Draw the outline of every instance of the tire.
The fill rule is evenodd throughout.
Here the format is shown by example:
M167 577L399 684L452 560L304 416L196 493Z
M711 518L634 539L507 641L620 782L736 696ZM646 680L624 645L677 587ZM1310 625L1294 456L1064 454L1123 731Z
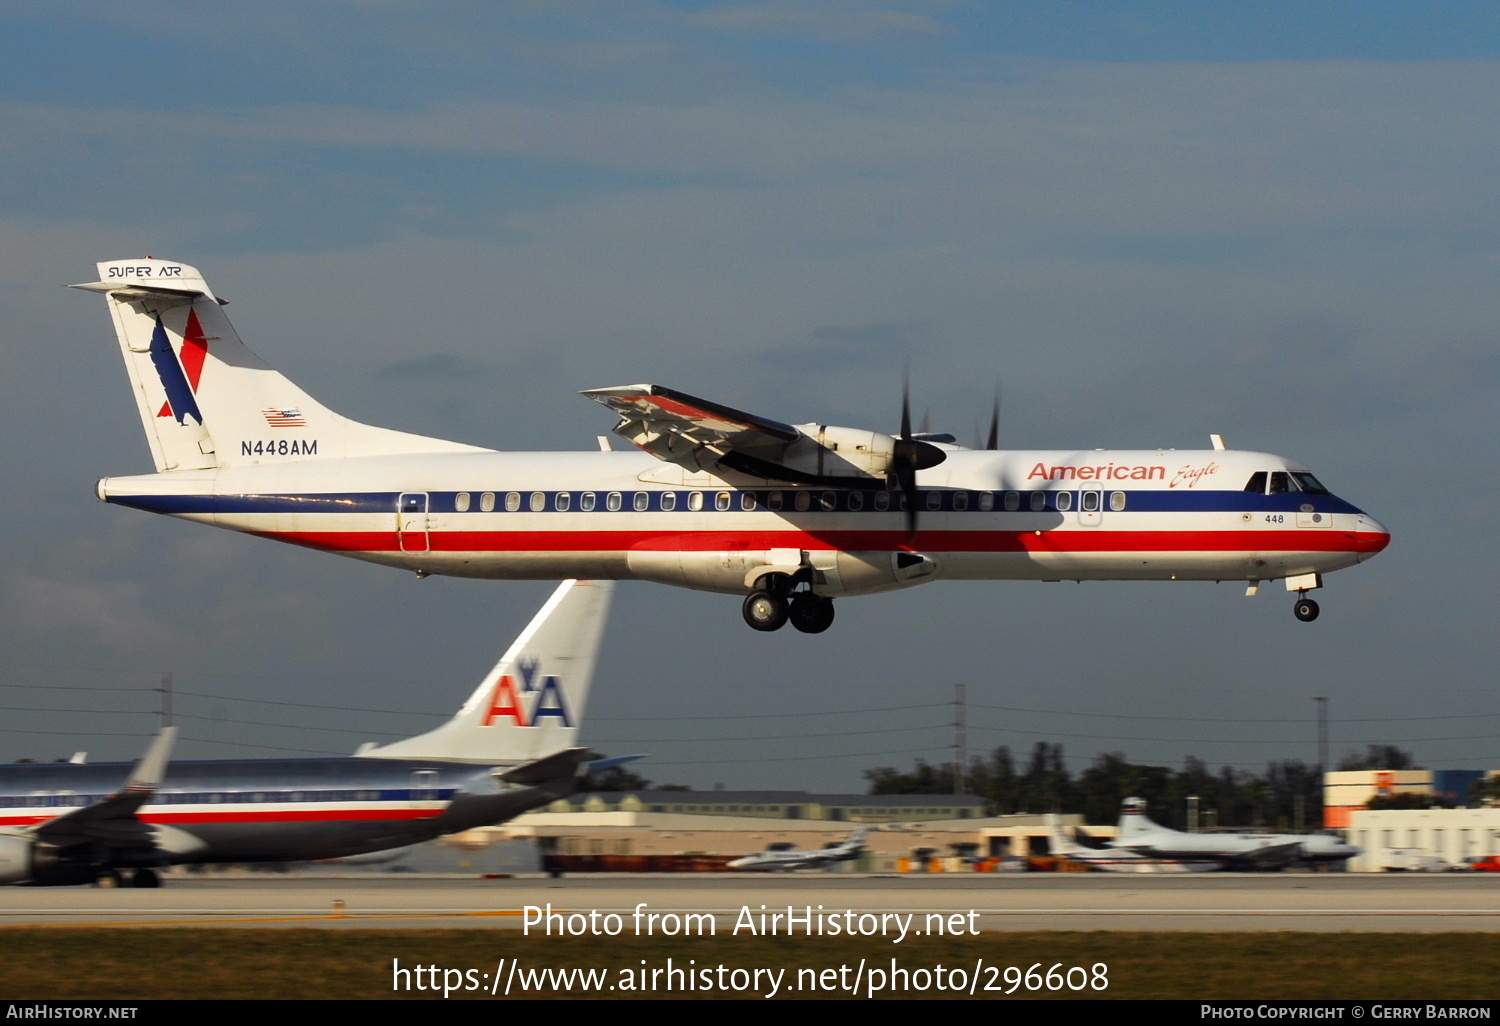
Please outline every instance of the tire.
M750 593L744 601L742 612L746 623L755 630L766 632L779 630L787 621L789 613L787 601L768 592L758 590Z
M789 613L789 618L794 628L803 633L816 634L826 631L833 622L835 613L833 601L812 595L799 595L792 600Z
M1294 614L1297 619L1304 622L1312 622L1318 618L1320 610L1317 601L1303 598L1296 601L1294 605Z

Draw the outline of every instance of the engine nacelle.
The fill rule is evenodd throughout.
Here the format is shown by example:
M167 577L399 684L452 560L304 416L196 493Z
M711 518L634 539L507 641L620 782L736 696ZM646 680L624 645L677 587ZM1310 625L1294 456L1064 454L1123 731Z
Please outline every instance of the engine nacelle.
M36 844L34 839L28 836L11 833L0 833L0 884L19 884L33 881Z
M826 425L808 424L794 426L804 436L789 447L781 462L789 470L821 480L844 478L874 478L884 482L895 450L897 440L891 436L869 430Z

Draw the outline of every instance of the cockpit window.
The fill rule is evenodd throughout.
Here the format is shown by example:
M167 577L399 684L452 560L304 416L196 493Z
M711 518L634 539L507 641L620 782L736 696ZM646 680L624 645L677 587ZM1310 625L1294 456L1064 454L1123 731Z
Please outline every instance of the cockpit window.
M1245 487L1243 491L1261 494L1265 493L1267 478L1267 472L1262 471L1254 473Z
M1285 472L1272 472L1270 476L1270 494L1282 494L1299 490L1298 486L1292 480L1289 474Z
M1291 476L1301 487L1302 491L1315 494L1329 494L1328 490L1311 474L1305 472L1291 472Z

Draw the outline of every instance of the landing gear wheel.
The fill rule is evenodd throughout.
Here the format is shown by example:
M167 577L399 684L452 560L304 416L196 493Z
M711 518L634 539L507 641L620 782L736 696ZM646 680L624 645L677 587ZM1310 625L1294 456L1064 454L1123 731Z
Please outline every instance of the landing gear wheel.
M1317 602L1308 598L1299 598L1294 604L1294 614L1297 619L1304 622L1312 622L1318 618L1320 610Z
M132 877L131 885L136 888L159 888L161 884L160 877L153 869L143 868L135 871Z
M800 632L814 634L825 632L834 621L835 612L833 600L809 594L803 594L792 598L789 615L792 626Z
M786 623L789 614L787 600L765 591L756 590L745 599L742 610L745 621L751 627L759 631L769 632L778 630Z

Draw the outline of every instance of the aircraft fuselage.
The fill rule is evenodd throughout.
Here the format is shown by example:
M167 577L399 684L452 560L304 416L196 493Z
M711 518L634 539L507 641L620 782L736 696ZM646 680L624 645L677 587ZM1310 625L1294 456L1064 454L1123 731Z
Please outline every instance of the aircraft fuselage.
M1268 454L1226 450L977 451L951 447L943 464L918 475L919 531L908 537L899 496L878 488L792 485L737 475L691 473L638 452L487 452L358 457L327 461L268 455L258 464L103 479L97 493L107 501L427 574L536 580L569 576L648 580L702 590L743 594L753 587L756 569L797 561L811 569L810 590L825 596L879 592L937 579L1265 581L1326 573L1357 564L1385 548L1390 535L1373 517L1325 490L1272 491L1268 479L1311 478L1299 464Z
M155 832L156 845L139 851L139 864L295 861L328 859L400 847L466 829L499 822L572 793L575 778L565 777L535 787L498 784L490 768L458 762L341 758L174 762L167 780L136 816ZM0 768L0 832L22 830L102 801L117 791L131 764L29 764ZM119 866L133 865L128 848L114 853L110 863Z

